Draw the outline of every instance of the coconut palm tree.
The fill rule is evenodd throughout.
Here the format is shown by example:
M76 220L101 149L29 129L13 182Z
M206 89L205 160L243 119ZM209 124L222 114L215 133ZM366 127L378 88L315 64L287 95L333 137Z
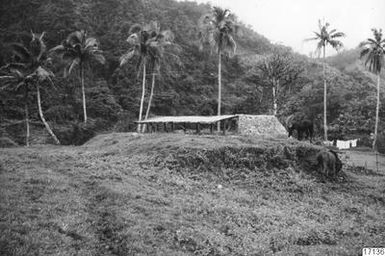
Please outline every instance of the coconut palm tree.
M147 120L152 100L154 88L156 72L160 66L160 61L163 57L165 46L174 45L172 42L174 37L173 33L169 30L161 31L157 22L154 21L143 26L139 24L134 24L130 29L130 34L126 41L128 42L130 47L126 53L120 57L120 66L125 65L128 61L134 57L137 57L137 67L139 71L138 74L142 71L142 92L138 120L141 121L142 119L146 86L146 69L149 64L152 68L152 83L149 102L145 117ZM141 131L141 126L139 123L138 128L138 132Z
M150 38L148 43L149 55L149 63L152 70L152 80L150 94L147 108L145 116L145 120L147 120L150 111L154 90L155 85L156 75L160 73L160 68L165 54L172 57L179 62L179 59L177 55L171 53L166 51L166 47L167 48L171 47L176 50L179 50L179 46L171 41L175 40L174 39L174 34L169 30L160 31L158 24L154 26L155 29L151 35L151 40Z
M323 23L319 19L319 31L314 33L315 37L307 39L305 41L316 40L318 41L317 50L319 54L322 49L323 57L323 69L324 91L324 138L326 142L328 140L327 131L327 95L326 74L326 69L325 56L326 46L329 45L334 49L339 50L343 46L342 42L337 39L345 36L344 32L339 32L335 29L328 30L330 25L328 22Z
M378 130L379 115L380 99L380 76L381 70L384 65L385 47L385 38L383 38L382 30L372 29L374 38L369 38L365 41L360 44L362 48L360 55L361 58L366 56L365 66L367 66L370 71L377 75L377 97L376 112L375 127L373 145L372 144L373 149L376 149L376 145Z
M32 36L32 39L27 47L22 44L15 43L11 45L14 57L14 61L4 68L9 70L9 74L6 76L2 76L2 78L8 79L8 85L12 85L12 82L16 82L16 88L23 86L25 87L25 99L28 99L29 84L35 87L37 94L37 99L39 115L44 125L48 132L54 140L56 144L60 144L60 142L50 127L43 114L41 103L40 86L47 81L53 85L51 78L53 74L46 66L47 62L48 62L46 46L43 40L45 33L37 34L31 32ZM26 123L27 129L26 144L29 145L29 128L28 105L26 101L25 106Z
M86 98L85 94L84 75L85 71L93 61L100 62L98 63L105 64L105 59L103 53L99 48L99 43L96 39L92 37L88 37L86 32L83 30L79 31L76 31L68 35L68 36L62 43L62 44L55 47L50 50L51 52L55 52L61 55L63 60L66 62L66 66L64 74L66 76L71 73L73 69L77 66L79 66L79 75L81 79L81 83L82 97L83 107L84 123L88 122L87 121Z
M208 14L204 15L199 22L200 33L199 33L201 45L202 49L204 44L208 43L212 49L216 50L218 57L218 100L217 115L221 115L221 97L222 83L221 78L222 58L222 54L235 53L236 47L236 43L232 35L235 33L235 18L228 9L223 9L219 7L213 7L212 11ZM220 129L220 124L218 121L218 132Z

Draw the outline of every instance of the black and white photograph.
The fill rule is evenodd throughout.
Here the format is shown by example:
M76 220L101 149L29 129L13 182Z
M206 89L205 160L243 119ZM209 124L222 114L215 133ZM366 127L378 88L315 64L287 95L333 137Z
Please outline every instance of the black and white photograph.
M385 0L54 0L0 0L0 256L265 256L385 256Z

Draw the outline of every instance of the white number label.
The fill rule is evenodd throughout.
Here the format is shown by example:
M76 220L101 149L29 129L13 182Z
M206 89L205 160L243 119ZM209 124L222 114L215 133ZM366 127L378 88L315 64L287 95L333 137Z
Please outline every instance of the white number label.
M362 251L362 256L381 256L381 255L385 256L385 248L363 248Z

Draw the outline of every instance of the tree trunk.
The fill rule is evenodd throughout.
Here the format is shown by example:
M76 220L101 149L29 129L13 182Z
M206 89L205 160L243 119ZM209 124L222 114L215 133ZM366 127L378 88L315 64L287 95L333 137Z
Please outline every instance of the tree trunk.
M377 76L377 98L376 111L375 128L374 134L373 145L372 146L373 150L377 150L377 139L378 129L379 117L380 99L380 73L378 73Z
M28 99L28 89L26 84L25 93L24 104L25 110L25 114L26 132L26 146L29 147L30 130L29 121L29 116Z
M87 119L86 102L85 92L84 79L84 68L83 64L80 65L81 81L82 93L83 109L84 119L84 123L87 123Z
M220 116L221 114L221 86L222 88L221 79L221 51L219 51L218 54L218 106L217 115ZM220 132L220 122L221 124L220 120L217 124L217 131Z
M144 101L145 91L146 73L146 61L144 61L143 64L143 73L142 88L142 92L140 104L139 117L139 121L142 121L142 116ZM142 127L140 123L139 125L138 123L137 132L140 132Z
M277 103L276 94L276 90L275 86L272 87L273 97L273 113L275 117L277 114Z
M51 129L49 125L45 119L42 111L41 104L40 91L38 83L36 87L37 89L37 93L38 109L40 117L48 132L52 137L57 145L61 144L60 143L60 142L56 136Z
M148 116L150 111L153 95L155 83L155 73L153 73L152 76L152 83L151 88L150 95L147 108L145 118L146 121L148 118ZM145 124L142 130L143 133L145 130L146 125Z
M326 67L325 50L325 46L323 46L323 70L324 88L324 140L327 141L328 141L327 130L328 130L327 123L327 93L326 76Z

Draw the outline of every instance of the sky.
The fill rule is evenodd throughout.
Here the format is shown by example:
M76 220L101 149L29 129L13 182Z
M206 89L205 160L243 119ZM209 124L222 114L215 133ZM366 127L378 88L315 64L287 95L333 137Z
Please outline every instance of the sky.
M213 5L230 9L239 19L243 23L251 26L256 32L268 38L271 42L286 45L291 47L296 51L302 54L309 55L316 47L316 41L304 42L304 39L310 38L314 35L313 31L317 31L319 19L324 20L330 23L330 28L346 33L346 37L341 40L344 44L344 49L351 49L357 47L359 43L372 36L371 28L382 28L385 35L385 0L194 0L199 3L210 3ZM327 55L336 54L335 50L327 49Z

